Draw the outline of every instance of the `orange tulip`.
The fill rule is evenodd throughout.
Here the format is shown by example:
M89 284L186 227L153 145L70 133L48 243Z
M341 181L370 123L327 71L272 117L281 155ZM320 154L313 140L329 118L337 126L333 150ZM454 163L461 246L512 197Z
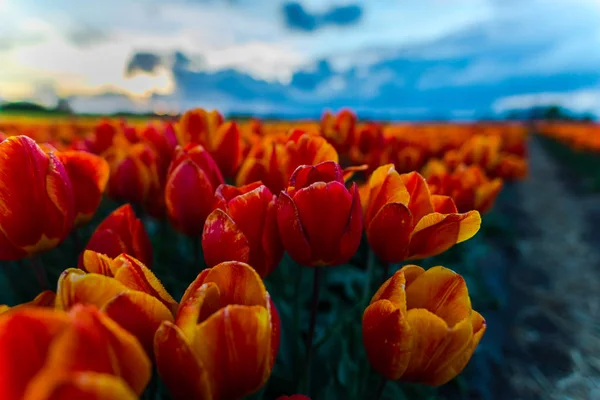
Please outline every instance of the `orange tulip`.
M152 187L157 185L158 178L156 169L157 157L152 148L147 143L138 143L134 144L124 143L124 138L119 136L118 144L109 149L104 155L110 166L110 176L107 193L112 198L118 201L124 201L136 204L141 204L149 198Z
M486 176L484 171L478 165L474 165L467 167L461 164L454 172L433 173L427 178L427 182L433 194L450 196L453 199L459 212L467 212L471 210L476 210L483 214L489 211L493 205L496 198L502 188L503 184L502 180L498 178L491 180Z
M172 321L177 310L178 304L166 291L154 274L140 261L126 254L122 254L113 259L101 254L89 250L84 252L82 269L71 268L64 271L59 278L56 300L56 308L68 310L76 304L92 304L98 307L119 324L137 337L148 353L152 354L154 334L163 320Z
M179 143L183 145L191 143L201 144L212 156L223 175L227 177L233 177L238 169L242 159L241 139L240 132L236 123L232 122L224 123L222 115L216 110L209 113L202 109L194 109L186 112L182 117L179 123L180 139Z
M114 211L101 222L92 235L85 249L101 253L113 258L123 253L128 254L138 259L147 266L151 268L153 259L152 250L152 246L148 235L141 220L137 219L131 205L125 204ZM82 259L80 258L79 268L82 268Z
M238 399L257 391L269 378L279 346L279 316L261 279L252 267L242 262L226 262L201 272L184 294L175 322L164 321L155 335L155 344L156 361L159 373L174 399L223 400Z
M99 205L109 177L109 166L107 162L100 157L93 154L81 151L65 151L57 154L58 158L64 165L71 182L74 196L75 216L75 226L80 226L90 221Z
M336 114L335 116L329 112L324 113L321 122L321 128L323 135L334 147L339 152L346 153L354 142L354 138L357 121L357 117L355 113L348 109L343 109Z
M368 358L373 368L387 379L421 383L432 386L438 386L448 382L459 374L467 364L486 329L485 319L472 309L467 287L463 278L449 269L439 266L426 271L415 265L409 265L402 268L383 284L373 297L363 316L362 327L364 344Z
M503 154L495 168L491 173L492 176L500 177L500 178L508 180L515 180L522 179L526 177L528 172L528 168L527 161L523 158L515 155L509 154Z
M277 220L282 241L287 252L299 264L307 266L330 266L345 263L356 253L361 239L363 225L360 198L355 183L349 191L344 185L343 172L338 163L327 161L314 166L299 166L292 176L286 191L282 191L278 199Z
M78 305L69 312L33 307L25 307L9 311L0 316L0 398L6 400L96 399L101 400L134 400L142 393L150 378L151 364L139 343L134 337L94 307Z
M15 260L54 248L67 237L73 226L75 209L72 186L66 170L54 152L47 154L31 139L25 136L12 136L0 143L0 260Z
M307 165L315 165L327 161L339 162L339 157L337 152L333 146L327 142L325 138L315 133L308 132L298 129L293 129L285 144L285 148L283 152L284 174L285 181L288 181L298 166Z
M216 188L223 183L223 178L211 155L200 145L192 143L183 147L178 147L169 169L165 190L165 198L168 216L175 229L189 236L201 236L206 218L213 209L213 198Z
M278 193L285 188L286 180L282 165L281 164L284 158L284 151L283 144L277 142L277 140L271 137L266 137L253 146L239 169L236 179L236 186L242 186L247 185L260 180L266 186L270 189L272 193Z
M238 188L227 185L220 185L215 194L215 209L208 217L205 224L202 239L202 246L206 263L210 267L225 261L238 261L248 263L254 267L261 277L265 277L275 269L281 260L284 252L277 228L276 213L276 197L260 182Z
M456 244L469 239L478 232L481 222L480 212L475 211L459 214L452 199L446 196L431 195L425 179L416 172L400 175L391 163L380 167L373 173L369 181L369 197L364 200L366 233L371 248L381 261L388 263L394 263L406 260L425 258L440 254Z

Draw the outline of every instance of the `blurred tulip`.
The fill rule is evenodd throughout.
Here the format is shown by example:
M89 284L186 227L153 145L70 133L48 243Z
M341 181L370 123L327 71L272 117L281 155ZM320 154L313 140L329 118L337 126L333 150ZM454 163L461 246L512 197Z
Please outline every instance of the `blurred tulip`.
M286 181L283 169L282 162L284 158L284 149L283 144L279 143L272 137L266 137L252 147L239 169L236 179L236 186L242 186L247 185L257 181L260 181L271 190L272 193L278 193L285 188Z
M481 222L479 212L473 210L460 215L450 197L431 195L425 179L416 172L401 175L395 170L393 165L389 164L380 167L373 173L369 181L369 197L364 200L366 233L371 248L381 261L387 263L395 263L411 259L421 259L440 254L456 244L469 239L478 232Z
M15 260L54 248L67 237L73 226L75 212L72 186L65 167L54 153L47 154L31 139L24 136L12 136L0 143L0 260Z
M150 195L152 187L157 184L158 178L156 169L157 157L152 148L147 143L125 144L119 138L119 143L108 150L104 156L110 166L110 176L107 193L113 200L129 202L133 204L142 204Z
M333 146L338 152L344 153L348 152L354 141L355 130L357 122L357 118L355 113L348 109L343 109L335 115L325 111L321 120L321 128L324 136Z
M522 179L526 177L528 173L528 168L527 161L523 158L514 155L508 154L503 154L495 168L491 173L492 177L493 176L499 177L506 180L515 180Z
M153 257L150 239L141 220L137 219L131 205L125 204L114 211L105 218L98 226L92 235L85 249L90 250L107 255L108 257L113 258L123 253L128 254L136 258L149 267L152 266ZM80 257L79 267L81 268L83 260Z
M154 343L158 372L174 399L196 399L228 400L238 399L255 392L261 388L269 378L279 346L279 316L261 279L251 266L238 262L226 262L201 272L184 294L175 322L164 321L156 334Z
M344 185L343 172L339 165L331 161L327 161L314 166L299 166L290 179L288 188L279 195L278 200L277 222L282 241L287 252L299 264L312 267L323 266L331 266L345 263L356 253L361 239L363 225L360 198L355 183L349 191Z
M113 144L114 137L117 133L117 129L111 122L107 120L103 120L96 126L94 132L94 136L92 140L92 148L95 154L99 155L103 153L110 148Z
M224 182L223 178L211 155L200 145L192 143L183 147L177 147L175 155L168 172L165 190L165 198L168 216L174 228L178 231L190 236L201 236L205 221L213 208L215 189Z
M261 277L265 277L275 269L281 260L284 252L277 226L276 213L276 197L260 182L238 188L227 185L221 185L215 192L215 209L207 218L202 237L202 246L206 263L210 267L225 261L237 261L249 263L258 272Z
M64 271L59 278L56 299L57 308L67 310L71 308L76 304L94 304L120 325L136 336L148 353L152 355L154 334L163 320L172 321L177 310L178 304L168 293L153 273L140 261L126 254L122 254L113 259L101 254L88 250L84 252L82 269L71 268Z
M200 144L208 148L212 147L211 141L214 134L219 127L224 121L223 117L216 109L209 112L201 108L196 108L185 112L179 121L177 128L178 140L180 145L186 145L191 143Z
M108 181L109 175L109 167L107 162L99 156L81 151L64 151L57 154L58 158L62 162L71 181L74 196L75 218L74 226L80 226L90 221L99 206L103 193Z
M338 154L334 147L328 143L326 139L316 133L307 132L300 129L293 129L285 144L284 154L282 160L284 164L284 181L288 181L298 166L309 165L315 165L327 161L339 162Z
M478 165L474 165L467 167L461 164L454 172L450 173L447 171L443 172L439 171L435 172L432 171L427 179L432 194L449 196L453 199L459 212L467 212L471 210L476 210L483 214L488 212L492 207L498 194L501 191L503 184L502 180L498 178L491 180L486 176L484 171Z
M481 315L472 309L467 287L463 278L449 269L439 266L426 271L415 265L408 265L399 270L381 286L364 312L362 325L363 341L368 358L373 368L387 379L421 383L432 386L438 386L448 382L459 374L467 364L486 329L485 321Z
M78 305L69 312L33 307L15 309L0 315L0 397L4 400L92 399L105 400L132 400L142 393L150 379L151 363L139 343L134 337L94 307Z

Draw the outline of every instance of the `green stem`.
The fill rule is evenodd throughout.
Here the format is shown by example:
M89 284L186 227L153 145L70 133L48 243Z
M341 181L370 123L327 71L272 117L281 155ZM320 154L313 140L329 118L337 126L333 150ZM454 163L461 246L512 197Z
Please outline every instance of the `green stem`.
M306 369L305 374L306 378L307 394L310 395L310 378L313 342L316 325L316 321L318 309L321 280L322 271L320 267L315 267L314 270L313 287L313 291L311 305L310 324L306 344Z

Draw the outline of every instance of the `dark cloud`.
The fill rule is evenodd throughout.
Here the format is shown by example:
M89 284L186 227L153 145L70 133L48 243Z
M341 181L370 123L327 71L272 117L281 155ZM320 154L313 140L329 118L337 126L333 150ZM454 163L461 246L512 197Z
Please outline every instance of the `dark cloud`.
M66 36L69 41L75 45L79 47L87 47L95 45L106 41L110 39L110 34L103 29L89 25L80 25L66 32Z
M155 70L158 67L162 64L162 60L161 56L153 53L147 52L139 52L134 54L128 63L126 67L126 75L130 76L138 72L148 73L152 74Z
M305 8L300 2L292 1L284 4L282 9L285 25L291 29L307 32L311 32L330 25L347 26L355 24L359 22L362 16L362 8L358 5L353 5L333 6L321 13L315 12L311 12Z

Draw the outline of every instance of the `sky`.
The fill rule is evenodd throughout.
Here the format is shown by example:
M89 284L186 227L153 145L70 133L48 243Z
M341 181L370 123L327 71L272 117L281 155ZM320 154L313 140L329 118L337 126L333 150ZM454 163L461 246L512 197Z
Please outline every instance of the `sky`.
M52 105L58 97L67 98L75 111L103 113L121 111L177 112L197 106L232 112L263 115L318 116L324 108L353 107L360 115L404 119L450 118L470 119L538 106L560 105L578 113L589 112L600 115L600 11L600 0L296 0L105 0L98 2L75 0L0 0L0 99L7 101L30 100Z

